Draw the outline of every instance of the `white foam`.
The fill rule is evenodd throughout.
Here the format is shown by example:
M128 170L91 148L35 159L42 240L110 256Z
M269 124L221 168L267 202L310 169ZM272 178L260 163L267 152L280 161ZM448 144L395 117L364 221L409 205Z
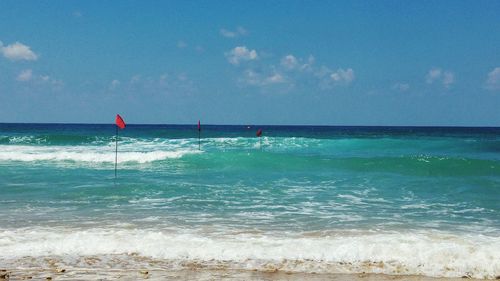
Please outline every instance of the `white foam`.
M103 163L114 163L115 159L115 153L112 147L108 146L104 147L100 146L30 146L12 145L0 146L0 161L21 161L25 162L42 161L67 161L80 162ZM195 150L185 149L178 149L166 147L165 148L147 151L138 151L139 148L144 150L144 147L137 146L136 151L130 145L121 149L118 155L118 162L123 163L128 162L145 163L162 160L179 158L187 154L199 153Z
M60 256L83 256L129 254L133 253L159 260L192 261L208 265L220 263L228 264L232 267L256 270L268 270L270 266L280 270L296 272L350 273L366 272L390 274L413 274L440 277L458 277L466 275L477 278L494 278L500 274L500 237L427 232L423 233L336 233L317 237L278 234L239 234L210 236L191 233L165 232L157 230L105 229L77 230L55 229L0 230L0 260L27 257Z
M36 139L32 136L23 136L21 137L11 137L9 145L0 145L0 161L21 161L25 162L46 161L67 161L93 163L114 163L115 152L115 142L100 138L88 144L72 145L45 145L46 141L42 138L37 140L37 145L22 144ZM118 160L119 163L129 162L144 163L163 160L180 158L187 154L199 153L198 146L198 139L194 138L178 139L168 139L160 138L148 139L125 137L120 137ZM249 147L259 148L259 142L258 138L229 137L227 138L207 138L203 139L203 145L207 150L216 149L246 148ZM289 148L294 146L283 145L282 142L290 142L299 148L302 142L308 142L304 139L289 138L278 138L262 137L263 145L269 149L273 148L278 149L283 146Z

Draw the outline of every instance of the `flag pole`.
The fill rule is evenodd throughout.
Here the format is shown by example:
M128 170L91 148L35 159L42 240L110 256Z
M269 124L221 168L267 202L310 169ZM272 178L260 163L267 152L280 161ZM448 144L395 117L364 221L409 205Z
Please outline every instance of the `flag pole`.
M199 149L201 152L201 124L199 119L198 124L198 131L199 145Z
M257 137L259 137L260 146L259 147L261 151L262 149L262 129L258 129L257 133L256 134Z
M115 180L117 176L117 159L118 143L118 126L114 126L116 127L115 142Z
M117 114L116 117L115 121L116 125L115 144L115 180L117 176L117 161L118 143L118 129L124 129L126 126L125 122L119 114Z

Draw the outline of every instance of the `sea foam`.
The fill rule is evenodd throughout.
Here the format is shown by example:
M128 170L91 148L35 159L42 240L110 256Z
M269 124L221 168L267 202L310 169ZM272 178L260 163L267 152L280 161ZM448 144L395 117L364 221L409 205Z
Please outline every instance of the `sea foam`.
M38 257L55 256L72 258L84 256L98 256L131 254L166 262L181 264L195 262L208 268L222 265L237 269L266 271L271 269L292 272L338 273L370 273L422 275L438 277L458 277L465 276L492 279L500 274L500 237L476 235L472 236L438 232L388 233L341 233L314 237L298 235L269 234L221 234L217 236L210 236L184 232L167 232L157 229L90 229L84 230L33 228L32 229L0 230L0 262L27 257Z
M66 161L79 162L102 163L114 163L115 159L115 152L111 146L79 146L75 147L67 146L30 146L10 145L8 146L1 146L0 153L0 161L21 161L25 162L42 161ZM139 163L146 163L169 159L176 159L188 154L199 153L195 150L185 149L176 149L164 148L160 150L158 148L148 151L134 151L128 146L119 151L117 159L118 163L132 162Z

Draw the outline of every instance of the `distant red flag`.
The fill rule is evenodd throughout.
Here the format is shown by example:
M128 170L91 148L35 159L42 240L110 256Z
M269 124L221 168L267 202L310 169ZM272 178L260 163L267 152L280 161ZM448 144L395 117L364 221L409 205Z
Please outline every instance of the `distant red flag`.
M118 113L116 116L116 121L115 119L116 124L120 129L124 129L126 125L124 121L120 115Z
M257 133L256 131L256 136L259 137L261 137L262 133L262 129L258 129Z
M201 129L200 119L198 122L198 131L202 130Z

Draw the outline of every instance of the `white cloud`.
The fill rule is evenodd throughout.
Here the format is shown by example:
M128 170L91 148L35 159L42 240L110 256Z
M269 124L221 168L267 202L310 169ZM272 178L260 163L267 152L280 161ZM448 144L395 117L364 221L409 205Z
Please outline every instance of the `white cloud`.
M243 74L243 77L239 79L240 82L251 85L260 85L262 80L262 79L261 75L252 70L245 70Z
M454 83L455 77L454 79L454 74L451 72L446 71L443 73L443 77L442 81L443 85L447 88L452 84Z
M110 85L110 89L113 90L117 88L121 83L119 80L115 79L111 81Z
M225 37L228 38L235 38L237 37L246 35L247 33L246 29L245 29L242 27L237 27L237 29L233 31L225 29L224 28L220 29L220 34Z
M245 46L238 46L233 49L225 54L226 57L230 64L237 65L241 62L246 61L254 60L258 59L258 55L256 51L257 50L251 50L249 49Z
M32 70L30 69L26 69L28 70L24 70L17 76L16 80L22 82L26 82L32 80L33 76Z
M426 83L431 84L435 82L440 82L444 87L448 88L455 82L455 78L454 74L450 71L445 71L440 68L432 68L427 74L425 78L426 78Z
M268 84L285 83L285 78L279 73L274 73L274 74L266 78L265 82Z
M426 82L429 84L433 83L436 80L440 78L442 74L442 70L438 68L434 68L430 70L426 76Z
M314 75L315 76L319 78L324 78L325 76L329 76L332 72L329 68L325 66L321 66L318 70L315 70Z
M298 65L298 61L296 57L290 54L281 59L281 65L285 68L290 70L295 69Z
M352 83L355 79L355 73L353 69L349 68L346 70L340 68L336 71L332 71L332 70L325 66L321 66L321 67L313 72L315 77L319 80L319 85L321 89L325 90L329 90L338 85L348 85Z
M224 29L221 29L220 32L221 35L228 38L233 38L237 36L237 33L235 32Z
M488 76L486 82L486 88L490 90L499 90L500 88L500 67L497 67L492 70L492 71L488 73Z
M273 72L272 74L263 74L250 69L248 69L244 71L243 76L244 77L240 78L240 82L248 85L259 86L266 86L274 84L279 84L287 82L287 81L283 75L277 72Z
M310 55L307 60L307 62L301 65L300 69L303 71L312 71L315 60L314 56Z
M286 70L291 71L291 70L304 71L310 71L312 70L315 59L312 55L309 56L307 60L301 59L303 58L298 58L291 54L289 54L282 58L280 62L281 66Z
M351 68L339 68L335 71L323 65L316 65L316 59L311 55L305 58L298 57L289 53L282 57L277 61L267 63L267 58L275 56L258 56L256 51L252 56L250 50L244 46L240 46L225 54L229 62L235 65L239 64L243 61L248 61L254 59L259 59L259 61L240 69L241 71L238 83L245 85L259 86L265 88L271 85L281 85L278 87L273 87L273 89L288 91L298 87L309 87L317 86L321 89L328 90L340 85L350 85L356 79L354 70Z
M30 47L19 42L15 42L15 43L9 45L3 46L3 45L0 41L0 51L3 55L5 57L9 59L14 61L17 60L24 60L33 61L38 59L38 55L33 52Z
M31 69L22 70L16 78L17 81L25 83L29 83L33 85L48 85L52 87L52 89L57 90L61 89L64 85L64 83L62 80L56 79L53 78L48 75L35 75Z
M350 84L355 78L354 71L350 68L349 68L346 70L339 68L337 71L330 74L330 78L334 81L340 83Z

